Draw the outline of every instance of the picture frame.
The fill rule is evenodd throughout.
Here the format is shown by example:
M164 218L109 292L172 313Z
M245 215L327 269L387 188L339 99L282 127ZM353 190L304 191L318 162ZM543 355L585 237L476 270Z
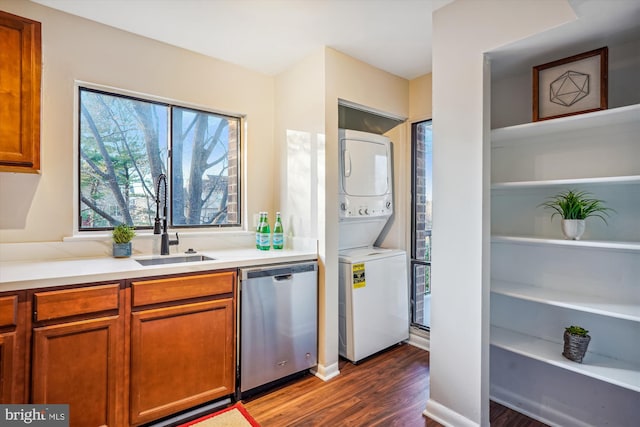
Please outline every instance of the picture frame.
M533 67L533 122L607 109L608 105L608 46Z

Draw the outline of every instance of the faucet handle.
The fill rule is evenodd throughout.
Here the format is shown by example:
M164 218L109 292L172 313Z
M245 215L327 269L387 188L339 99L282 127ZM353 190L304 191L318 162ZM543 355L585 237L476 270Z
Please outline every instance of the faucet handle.
M179 237L177 231L176 233L176 240L169 240L169 245L178 245L179 243Z

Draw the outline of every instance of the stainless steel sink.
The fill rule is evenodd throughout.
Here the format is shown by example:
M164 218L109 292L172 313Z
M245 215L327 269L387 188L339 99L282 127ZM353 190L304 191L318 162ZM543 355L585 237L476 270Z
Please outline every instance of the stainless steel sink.
M172 256L156 258L144 259L135 259L138 263L144 266L157 265L171 264L178 263L197 262L215 260L215 258L208 257L203 255L189 255L187 256Z

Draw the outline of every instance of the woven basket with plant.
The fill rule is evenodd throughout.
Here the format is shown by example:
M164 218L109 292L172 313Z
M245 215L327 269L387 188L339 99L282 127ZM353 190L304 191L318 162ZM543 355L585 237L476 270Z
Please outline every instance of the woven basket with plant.
M588 334L589 331L579 326L571 326L565 328L564 337L564 347L563 356L570 360L581 363L587 350L591 338Z

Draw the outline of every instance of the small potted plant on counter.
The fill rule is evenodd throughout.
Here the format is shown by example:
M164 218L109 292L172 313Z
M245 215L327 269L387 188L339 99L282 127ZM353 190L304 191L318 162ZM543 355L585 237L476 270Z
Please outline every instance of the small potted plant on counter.
M551 209L555 211L550 218L559 215L562 217L562 231L565 238L573 240L579 240L585 230L585 220L589 217L598 217L607 223L605 217L609 215L609 212L614 210L604 206L604 201L597 199L591 198L589 193L581 191L570 190L558 194L552 197L546 202L538 206L540 206Z
M591 338L588 334L588 331L581 327L573 325L565 328L564 337L564 343L563 356L570 360L580 363L581 364Z
M132 246L131 242L132 238L136 235L133 227L131 227L126 224L121 224L115 227L114 227L112 236L113 238L113 257L120 258L126 257L130 257L132 253Z

